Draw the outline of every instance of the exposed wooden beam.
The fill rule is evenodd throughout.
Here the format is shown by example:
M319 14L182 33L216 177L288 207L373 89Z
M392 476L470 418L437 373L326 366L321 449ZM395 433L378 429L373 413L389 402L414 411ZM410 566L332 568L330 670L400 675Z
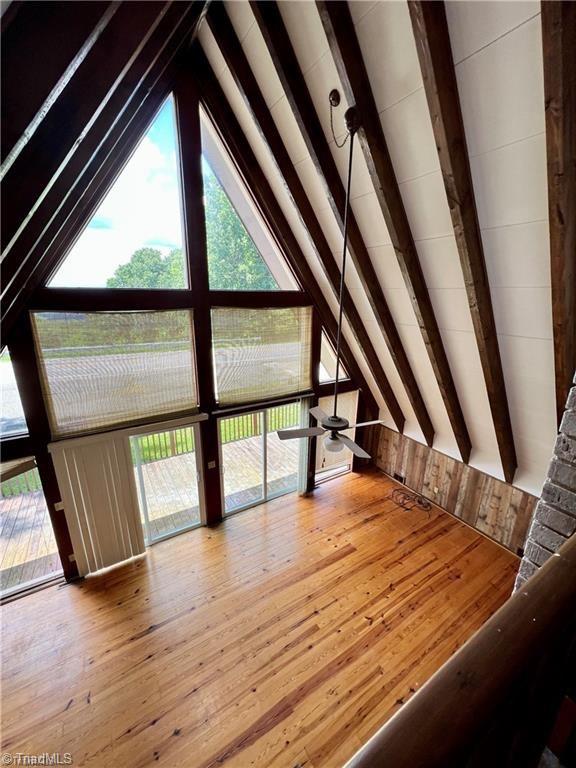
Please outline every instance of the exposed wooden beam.
M270 232L300 283L311 297L319 312L324 326L331 339L335 339L336 320L304 256L301 252L298 243L246 138L203 52L196 48L190 57L190 74L197 79L203 105L221 139L226 147L257 208L267 223ZM363 374L348 344L344 339L343 350L343 361L350 375L365 394L371 406L375 407L375 399ZM391 415L399 431L403 430L404 420L402 412Z
M86 223L138 142L172 86L179 58L188 45L205 7L204 2L174 4L168 11L150 38L141 55L127 72L123 81L86 134L81 146L65 167L3 261L2 326L8 329L21 309L27 296L50 275L77 234Z
M541 2L548 184L552 304L554 340L556 401L558 424L561 420L572 378L576 369L576 62L576 2Z
M505 479L512 483L517 464L514 442L488 279L474 195L473 185L444 3L409 2L410 13L445 187L451 215L489 402Z
M114 14L87 56L77 69L73 77L48 112L2 180L2 208L1 243L3 251L7 250L19 230L32 214L53 181L82 142L84 135L122 81L122 76L137 58L168 8L168 4L163 2L143 2L137 0L122 4Z
M421 266L390 156L368 76L347 2L318 2L317 5L348 102L357 104L361 123L359 137L364 156L415 314L463 462L468 462L471 449L471 442Z
M272 2L251 2L251 6L285 92L317 171L324 183L328 201L342 231L345 200L345 189L323 131L292 45L276 3ZM348 217L349 250L370 305L377 321L428 446L433 444L434 429L385 298L380 283L352 210Z
M270 149L278 169L285 182L287 190L309 234L326 276L335 295L339 295L340 279L340 270L296 170L293 165L277 128L269 112L261 92L222 3L211 5L207 19L213 34L261 134ZM376 382L396 423L402 418L400 407L387 379L380 361L350 294L346 288L344 299L344 311Z
M12 4L16 11L7 29L2 28L1 63L0 71L3 108L3 117L1 127L1 158L3 162L34 124L35 120L47 105L47 101L80 56L85 56L99 34L99 26L107 21L103 18L107 10L111 10L111 3L98 1L90 2L79 0L73 3L55 2L48 3L32 1Z

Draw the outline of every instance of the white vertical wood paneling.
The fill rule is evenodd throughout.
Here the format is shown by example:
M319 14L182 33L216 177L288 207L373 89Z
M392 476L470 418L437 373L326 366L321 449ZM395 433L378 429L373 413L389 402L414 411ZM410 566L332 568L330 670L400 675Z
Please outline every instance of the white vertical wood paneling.
M145 551L145 547L135 484L128 435L109 434L85 439L61 441L50 446L79 573L83 576L123 561Z

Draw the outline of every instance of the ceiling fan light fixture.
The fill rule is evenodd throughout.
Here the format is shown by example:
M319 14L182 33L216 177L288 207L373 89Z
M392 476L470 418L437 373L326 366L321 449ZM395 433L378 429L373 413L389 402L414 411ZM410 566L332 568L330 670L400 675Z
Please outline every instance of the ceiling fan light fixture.
M340 452L344 449L344 445L337 436L330 435L326 439L324 443L325 450L329 452L335 453Z

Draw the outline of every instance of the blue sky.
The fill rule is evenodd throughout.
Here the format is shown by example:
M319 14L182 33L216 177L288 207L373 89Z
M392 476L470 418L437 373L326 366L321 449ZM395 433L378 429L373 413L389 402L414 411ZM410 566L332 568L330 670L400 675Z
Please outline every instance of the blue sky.
M179 182L177 166L177 151L173 101L170 97L162 107L132 156L102 202L88 226L80 236L50 283L54 286L85 287L103 287L119 265L128 262L134 251L145 246L155 247L165 252L182 245L182 230Z

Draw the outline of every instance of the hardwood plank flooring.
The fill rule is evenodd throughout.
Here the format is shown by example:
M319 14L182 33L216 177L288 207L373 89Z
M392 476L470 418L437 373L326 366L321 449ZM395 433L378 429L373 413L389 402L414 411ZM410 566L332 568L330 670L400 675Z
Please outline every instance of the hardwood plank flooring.
M2 751L15 753L70 752L76 766L120 768L153 765L193 768L231 767L338 768L509 597L518 563L517 557L440 509L406 511L387 498L397 484L377 471L343 476L321 486L310 499L290 495L231 517L217 529L200 528L154 546L144 558L78 584L50 588L3 606Z

